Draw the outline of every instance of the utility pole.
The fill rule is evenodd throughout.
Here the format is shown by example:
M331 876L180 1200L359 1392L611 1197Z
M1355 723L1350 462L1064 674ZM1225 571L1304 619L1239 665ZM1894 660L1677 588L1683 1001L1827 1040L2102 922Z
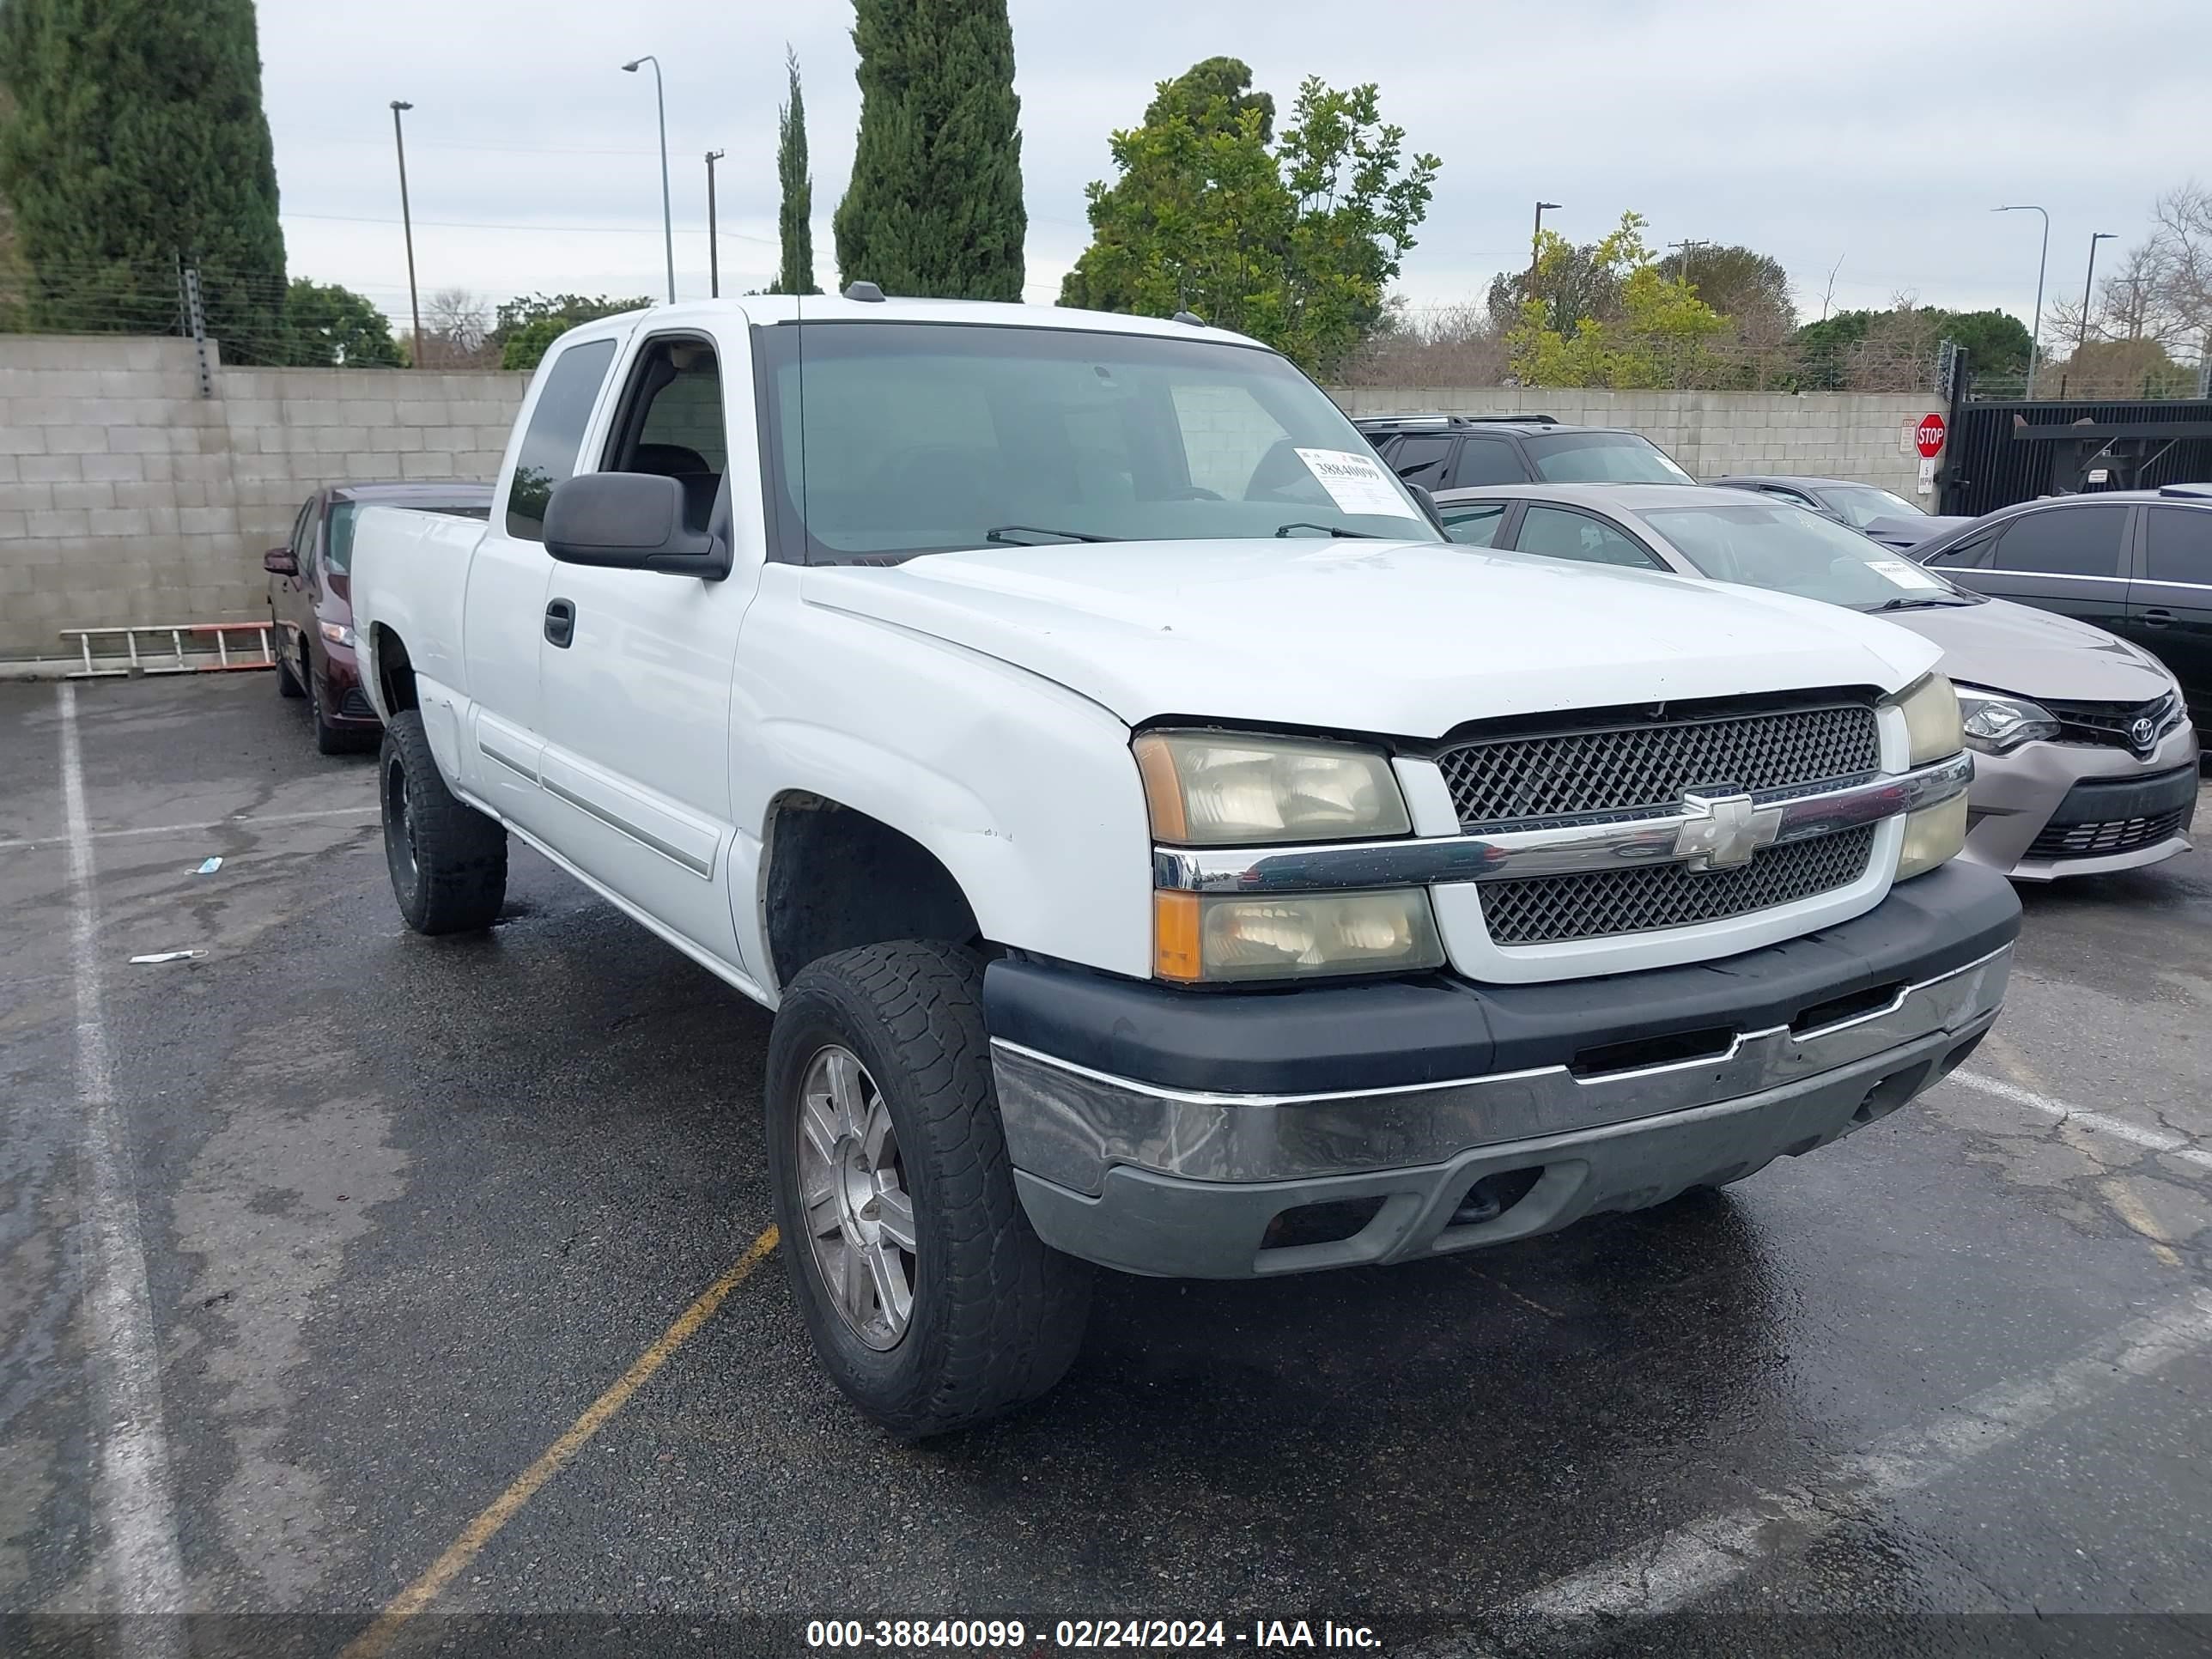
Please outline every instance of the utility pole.
M2039 356L2040 316L2043 301L2050 228L2049 214L2043 207L2032 204L2017 204L1993 209L1998 212L2034 210L2043 216L2043 228L2033 323L2032 330L2031 352L2024 396L2027 399L2033 400Z
M404 160L401 114L413 107L410 102L395 100L389 104L393 116L409 280L413 332L410 356L414 368L423 368L423 342L411 234L411 218Z
M2094 233L2090 242L2087 272L2085 277L2084 296L2077 333L2077 355L2086 343L2086 335L2088 323L2094 270L2098 241L2116 239L2116 233Z
M1536 299L1536 288L1542 216L1547 210L1560 210L1562 204L1538 200L1534 205L1534 226L1532 234L1531 260L1527 286L1527 297L1532 301Z
M719 269L714 163L726 154L723 149L705 151L708 221L710 271L710 297L719 297Z
M1691 278L1692 257L1697 250L1713 245L1708 240L1691 239L1668 244L1670 249L1680 251L1681 257L1681 276L1686 281Z
M642 64L651 63L654 68L664 203L664 228L668 301L672 303L676 297L672 249L672 212L671 204L665 106L661 68L655 55L647 54L622 64L623 70L635 73Z

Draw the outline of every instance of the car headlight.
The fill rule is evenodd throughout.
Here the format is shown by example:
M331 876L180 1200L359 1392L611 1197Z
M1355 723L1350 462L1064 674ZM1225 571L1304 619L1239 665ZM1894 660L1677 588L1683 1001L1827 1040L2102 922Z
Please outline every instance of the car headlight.
M351 626L325 621L319 624L319 633L326 641L350 648L356 645L356 635Z
M2048 710L2027 699L1963 685L1956 689L1966 744L1981 752L2000 756L2028 742L2054 740L2059 734L2059 722Z
M1963 730L1958 696L1948 677L1932 672L1898 696L1895 701L1905 715L1909 740L1908 764L1916 767L1948 758L1963 747Z
M1403 797L1386 756L1346 744L1274 738L1248 738L1228 733L1151 732L1138 736L1133 746L1143 782L1155 840L1176 844L1228 845L1376 838L1408 834L1412 826Z
M1411 971L1441 966L1443 957L1427 892L1414 888L1342 894L1284 896L1256 898L1164 890L1155 895L1155 971L1160 978L1182 981L1224 981Z

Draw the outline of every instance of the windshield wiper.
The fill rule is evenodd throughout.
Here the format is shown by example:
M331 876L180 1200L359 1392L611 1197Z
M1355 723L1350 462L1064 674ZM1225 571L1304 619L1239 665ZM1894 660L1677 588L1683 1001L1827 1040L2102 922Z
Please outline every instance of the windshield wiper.
M1949 596L1911 597L1901 596L1886 600L1871 608L1876 613L1920 608L1950 608L1972 605L1974 601L1963 598Z
M1336 538L1383 538L1374 533L1326 525L1313 521L1292 521L1279 527L1273 534L1278 538L1288 538L1292 532L1299 530L1322 531Z
M1121 538L1104 535L1069 530L1021 525L1010 525L989 529L985 533L985 540L989 543L1015 545L1033 545L1016 539L1019 536L1043 536L1084 543L1112 542Z

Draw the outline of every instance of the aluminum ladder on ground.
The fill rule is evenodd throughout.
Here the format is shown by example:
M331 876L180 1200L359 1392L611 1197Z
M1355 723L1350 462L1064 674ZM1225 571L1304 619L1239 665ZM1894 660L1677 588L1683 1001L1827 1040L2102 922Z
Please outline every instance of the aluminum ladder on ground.
M254 623L211 623L61 629L58 636L77 643L83 666L68 675L68 678L232 671L274 667L277 663L270 637L277 624L271 621ZM94 638L110 640L121 635L126 661L96 661L92 649ZM187 658L186 641L212 635L214 661L193 662ZM249 634L257 635L258 655L232 654L228 643L231 635ZM147 636L151 652L142 654L141 636ZM167 638L167 652L160 650L159 641ZM198 654L209 654L204 646Z

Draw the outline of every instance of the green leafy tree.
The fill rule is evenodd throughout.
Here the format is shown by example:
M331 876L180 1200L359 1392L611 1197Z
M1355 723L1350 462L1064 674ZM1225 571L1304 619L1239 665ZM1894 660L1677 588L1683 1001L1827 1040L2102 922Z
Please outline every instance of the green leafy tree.
M1778 260L1744 246L1686 244L1656 262L1661 276L1685 281L1693 287L1698 297L1742 329L1754 328L1762 335L1786 333L1796 325L1796 314L1788 271Z
M781 195L780 209L781 270L772 292L797 295L819 293L814 276L814 258L811 235L811 188L803 93L796 53L787 46L787 100L779 109L778 173Z
M283 315L288 363L313 367L399 367L404 356L391 333L387 318L368 299L337 284L324 284L297 277L288 287Z
M208 328L234 361L280 362L284 348L285 260L271 141L263 107L253 0L195 0L189 5L118 3L118 0L5 0L0 6L0 77L13 108L0 128L0 191L12 204L21 258L30 272L24 306L30 326L159 331L173 326L178 313L177 259L198 266Z
M1993 309L1967 313L1943 312L1940 317L1941 337L1951 339L1968 351L1970 368L1976 375L2024 377L2028 362L2031 337L2027 327L2010 313Z
M1642 237L1646 221L1631 211L1611 234L1596 245L1592 264L1618 282L1620 315L1610 322L1583 315L1568 330L1556 326L1547 301L1540 297L1523 302L1520 320L1506 337L1514 370L1523 385L1564 386L1656 387L1685 384L1702 372L1705 343L1725 329L1728 321L1680 277L1665 276ZM1547 266L1571 259L1576 251L1564 239L1547 230L1538 237L1535 262L1539 295L1547 289Z
M1183 308L1273 345L1311 373L1328 374L1387 323L1384 294L1426 212L1439 160L1425 153L1405 159L1403 129L1382 123L1373 83L1340 92L1310 76L1301 86L1288 128L1272 144L1273 100L1249 92L1250 70L1234 59L1212 59L1158 87L1143 125L1113 134L1109 149L1121 178L1089 188L1094 240L1062 288L1062 302L1163 316Z
M862 106L850 185L833 220L842 282L872 280L890 294L1018 301L1022 297L1026 213L1022 197L1018 100L1013 89L1014 57L1006 0L855 0L854 40Z
M653 302L645 296L615 299L602 295L588 298L573 294L556 295L543 295L517 297L497 307L495 325L487 339L498 349L500 367L507 369L533 369L560 335L586 322L647 307Z

